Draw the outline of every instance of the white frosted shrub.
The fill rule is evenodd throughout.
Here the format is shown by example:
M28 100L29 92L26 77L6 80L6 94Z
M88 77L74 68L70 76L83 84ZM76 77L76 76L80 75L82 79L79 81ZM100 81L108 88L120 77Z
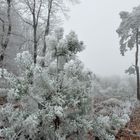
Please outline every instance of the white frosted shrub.
M32 63L32 57L28 52L24 52L17 55L16 61L17 61L22 71L22 75L20 77L9 74L7 75L7 79L11 85L11 88L8 93L8 103L4 106L2 108L0 112L2 120L6 119L4 123L6 127L1 129L2 134L7 140L16 139L27 139L27 137L36 140L42 139L46 140L52 140L56 138L62 140L72 136L76 134L76 137L80 137L80 133L86 134L88 130L92 128L92 124L89 122L89 118L87 113L90 108L89 96L91 84L91 77L87 76L87 72L85 72L83 65L79 60L73 60L73 62L69 62L65 67L64 70L57 73L57 66L55 62L53 67L47 69L43 68L37 63L35 67Z

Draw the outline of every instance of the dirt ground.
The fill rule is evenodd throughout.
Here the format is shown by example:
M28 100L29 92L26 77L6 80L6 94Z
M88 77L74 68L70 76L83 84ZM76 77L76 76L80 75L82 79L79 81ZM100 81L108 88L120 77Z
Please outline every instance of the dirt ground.
M130 122L128 122L125 128L119 131L119 132L116 137L116 140L140 140L140 106L138 106L133 112L130 119Z

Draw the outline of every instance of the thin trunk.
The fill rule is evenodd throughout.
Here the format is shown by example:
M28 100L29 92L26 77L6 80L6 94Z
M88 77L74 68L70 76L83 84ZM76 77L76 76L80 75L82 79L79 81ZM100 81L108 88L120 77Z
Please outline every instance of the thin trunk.
M138 42L139 44L138 40L139 42L139 29L137 29L136 36L136 47L135 60L135 67L136 71L137 83L137 99L140 100L140 82L139 79L140 81L139 76L139 72L138 59L139 51L139 47Z
M36 64L37 60L37 28L38 27L34 26L34 64Z
M58 59L59 56L58 55L56 56L57 62L57 80L56 78L57 86L57 94L59 91L59 81L58 83L59 79L59 70L58 66L59 68ZM57 49L56 50L57 52Z
M2 50L0 56L0 66L3 70L4 64L4 62L5 52L7 48L9 42L12 29L11 16L11 0L7 0L7 5L8 9L7 7L7 13L8 25L8 29L4 40L5 28L5 24L3 20L3 34L1 42ZM3 71L1 76L3 77Z
M52 7L53 0L50 0L49 2L48 9L47 22L45 29L44 39L43 37L44 44L42 52L42 56L45 57L47 47L46 40L45 39L47 35L48 37L50 30L50 19L51 15ZM44 59L42 62L42 67L46 66L45 65Z
M36 12L35 14L36 10L35 12L36 8L35 10L36 5L36 1L34 0L33 13L32 12L33 20L33 36L34 40L33 38L34 42L34 56L33 54L34 58L34 64L36 64L37 60L37 24L38 24L36 20Z

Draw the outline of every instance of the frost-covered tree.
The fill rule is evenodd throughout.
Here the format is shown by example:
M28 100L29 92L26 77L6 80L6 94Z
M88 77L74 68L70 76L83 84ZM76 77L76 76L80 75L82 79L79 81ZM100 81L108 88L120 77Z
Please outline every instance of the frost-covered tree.
M63 0L15 0L14 7L17 12L19 16L22 20L23 22L29 25L32 32L32 39L31 37L33 47L34 63L36 64L37 59L37 55L39 47L40 46L44 49L40 50L39 50L42 55L42 57L44 57L46 52L47 47L47 43L45 40L46 36L48 36L56 24L60 23L59 15L63 14L65 15L68 10L65 3L67 3ZM42 60L42 66L44 66L44 60ZM68 1L76 2L76 0L70 0Z
M92 130L92 125L90 108L90 98L92 86L92 81L93 77L91 72L85 70L83 65L80 60L78 60L76 56L76 52L80 51L79 44L76 36L72 35L68 35L66 39L60 39L64 41L61 41L58 38L56 38L56 32L55 35L54 40L51 36L50 45L54 43L60 47L56 47L62 52L62 48L63 44L66 44L67 51L66 55L71 58L63 64L63 68L58 73L58 67L56 59L57 54L51 55L52 58L47 68L42 68L38 62L35 66L34 61L31 54L26 51L22 53L17 54L16 61L20 70L21 74L20 76L16 76L10 73L5 70L4 75L10 85L10 89L8 93L7 102L0 110L0 136L8 140L13 140L17 139L21 140L25 139L40 140L64 140L72 138L75 139L86 139L86 135L89 130ZM50 55L53 51L50 50ZM75 54L75 57L70 57Z
M129 120L129 115L131 112L132 103L128 101L121 101L117 99L113 98L97 103L98 105L93 111L91 105L91 96L94 92L94 77L90 71L86 71L82 62L78 58L72 59L65 63L62 70L57 71L57 64L56 59L53 59L47 68L42 67L37 63L35 66L34 64L32 56L27 50L23 52L18 54L15 60L20 70L21 74L20 76L16 76L11 73L9 73L5 70L4 75L10 85L7 100L8 101L5 105L1 106L0 113L0 136L5 139L10 140L30 140L68 140L72 139L76 140L78 139L83 140L87 140L87 133L92 132L102 140L115 140L115 135L119 129L123 127Z
M120 50L122 55L126 54L125 53L128 49L132 50L134 48L136 49L135 56L135 65L131 66L129 69L130 72L134 72L134 71L136 72L137 80L137 99L140 100L140 86L139 69L138 61L139 49L139 42L140 36L139 38L140 31L139 33L140 25L140 6L139 6L135 8L134 8L132 12L131 13L127 12L124 11L120 13L120 18L121 16L122 21L118 29L117 28L117 32L120 38Z
M25 26L19 17L16 10L15 10L13 5L15 4L15 0L1 0L0 13L0 58L0 63L1 67L5 68L17 74L17 67L15 66L14 59L19 51L24 48L25 44L27 45L27 43L29 40L29 29L27 34L27 28L25 31ZM11 3L8 3L9 2Z
M55 60L56 60L57 64L57 67L58 71L63 70L64 66L65 63L70 61L71 60L76 58L77 57L77 53L83 51L84 49L84 45L82 41L79 41L79 40L75 32L73 31L72 31L67 35L65 36L67 37L63 37L63 32L64 32L63 28L57 28L54 32L54 33L48 36L47 35L46 41L48 45L48 54L47 52L45 58L46 64L44 65L49 65L49 63L47 63ZM47 60L51 60L49 61Z
M55 19L56 20L56 14L58 17L58 12L62 13L65 17L67 14L68 9L66 5L66 1L62 0L56 1L58 0L48 0L47 3L47 9L46 14L47 12L47 17L44 18L47 19L45 25L45 30L43 38L43 46L42 53L42 57L45 57L46 53L47 46L46 37L50 34L52 26L53 26L53 22L52 24L54 17ZM70 2L75 3L79 2L76 0L67 0ZM43 62L42 60L42 66L46 65L45 64L44 60ZM56 22L55 20L55 24Z

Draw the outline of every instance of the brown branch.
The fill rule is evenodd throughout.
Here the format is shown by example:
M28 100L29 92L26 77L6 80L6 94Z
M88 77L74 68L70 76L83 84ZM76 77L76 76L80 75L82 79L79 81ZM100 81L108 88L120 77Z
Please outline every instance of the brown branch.
M4 22L4 21L0 16L0 20L3 24Z
M30 5L30 2L27 0L25 2L29 9L32 14L33 14L33 10Z
M5 21L4 20L0 18L0 20L2 23L2 33L1 37L2 35L1 40L1 46L3 46L4 35L5 31Z
M8 31L6 35L6 39L3 45L3 48L6 49L9 42L10 37L12 29L12 27L11 23L12 25L11 20L11 0L7 0L8 7L7 12L8 23L9 23L8 27Z
M20 18L23 22L31 26L33 26L30 22L26 21L19 13L19 11L18 13L14 6L13 4L13 8L16 13Z
M47 22L45 29L45 32L43 40L44 45L43 48L42 52L42 56L45 57L47 47L46 40L45 39L48 34L49 36L50 26L50 22L51 14L52 10L53 0L50 0L48 5L48 9ZM42 65L43 68L45 66L45 62L43 61L41 65Z
M36 21L38 25L38 23L39 17L42 5L43 1L42 3L42 0L40 0L40 3L39 8L37 14L37 18Z

